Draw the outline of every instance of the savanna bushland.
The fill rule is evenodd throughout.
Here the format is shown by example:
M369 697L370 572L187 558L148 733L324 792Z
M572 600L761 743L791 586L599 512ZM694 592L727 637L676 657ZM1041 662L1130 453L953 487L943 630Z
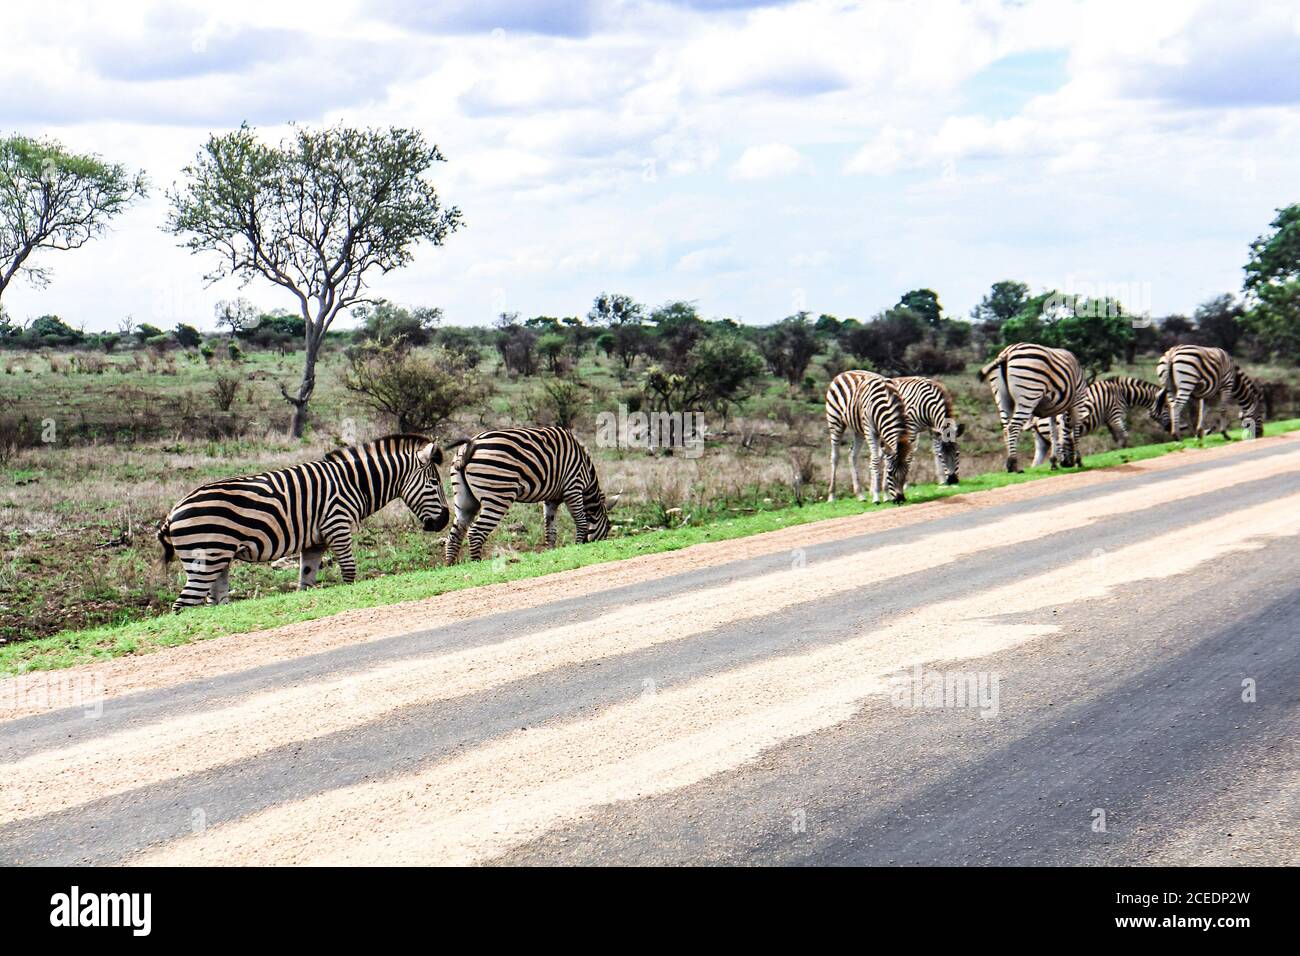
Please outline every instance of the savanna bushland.
M421 174L443 157L411 131L304 130L276 148L244 129L211 138L172 197L171 231L197 255L217 256L213 275L263 280L299 308L266 310L243 298L220 303L214 315L153 322L103 315L0 317L0 640L10 643L72 629L157 615L170 606L180 571L161 566L154 528L179 497L208 480L287 466L384 433L416 430L445 441L506 424L556 424L573 429L596 458L605 492L622 493L614 535L707 524L723 517L793 508L826 496L827 449L822 397L831 378L848 368L933 376L949 387L961 422L963 475L998 470L1003 459L998 416L975 370L1005 343L1031 341L1072 349L1092 375L1129 374L1153 380L1157 356L1178 342L1224 346L1265 387L1269 420L1295 418L1300 355L1300 206L1284 208L1248 252L1243 289L1207 301L1190 316L1132 314L1120 297L1032 290L1018 281L997 281L968 316L948 315L934 289L907 290L894 305L859 319L799 311L764 327L701 314L695 302L646 305L625 294L600 292L587 309L562 316L503 314L477 327L448 324L435 303L395 304L366 282L408 262L415 242L438 245L460 226L459 209L443 205ZM70 250L99 237L106 223L149 187L137 173L15 136L0 143L0 180L10 212L1 244L0 289L19 276L46 283L41 250ZM364 524L355 543L363 579L439 563L440 540L422 533L399 502ZM596 440L599 416L699 412L708 430L701 447L676 448ZM515 506L491 541L499 560L540 547L541 508ZM286 566L240 565L231 579L236 599L292 589L298 574ZM341 205L316 236L297 228L303 202ZM913 485L934 480L927 438L917 450ZM1133 444L1163 440L1152 421L1133 415ZM1104 431L1084 439L1084 457L1112 444ZM246 196L258 196L261 221L242 221Z

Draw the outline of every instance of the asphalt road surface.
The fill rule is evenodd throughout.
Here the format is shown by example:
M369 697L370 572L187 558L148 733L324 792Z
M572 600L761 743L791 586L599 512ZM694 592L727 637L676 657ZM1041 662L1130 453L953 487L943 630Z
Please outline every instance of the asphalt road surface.
M0 683L0 863L1015 864L1300 864L1300 438L1278 437L828 522L623 563L253 635L220 639L140 657Z

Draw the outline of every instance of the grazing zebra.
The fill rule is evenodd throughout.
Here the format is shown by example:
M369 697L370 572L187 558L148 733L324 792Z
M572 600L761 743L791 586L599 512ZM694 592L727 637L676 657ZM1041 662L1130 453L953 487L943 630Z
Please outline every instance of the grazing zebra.
M1034 416L1049 419L1052 436L1052 467L1081 464L1076 452L1076 433L1083 414L1083 401L1086 390L1081 369L1075 356L1070 351L1029 343L1018 343L1005 347L994 360L980 370L979 378L989 384L999 410L1007 451L1006 467L1009 472L1018 472L1018 446L1022 430Z
M874 373L861 370L848 370L836 376L826 393L826 417L831 443L831 468L829 501L835 500L835 484L840 445L846 430L853 432L850 465L854 494L864 501L857 466L859 452L864 438L868 444L871 458L871 486L873 503L880 503L882 483L886 495L897 504L903 502L911 453L906 408L898 389L888 380Z
M209 483L190 493L175 506L157 530L165 564L178 555L188 579L172 610L205 603L221 604L228 600L231 560L267 562L300 553L299 589L313 586L326 548L331 552L346 584L357 576L351 537L356 524L399 497L422 522L425 531L441 531L450 518L438 473L443 452L424 435L391 435L371 442L330 452L325 458L284 469Z
M568 430L557 427L522 427L488 431L446 446L462 445L451 464L451 478L454 490L455 519L446 544L446 560L449 565L457 560L462 542L468 531L469 559L480 560L485 542L513 502L540 502L544 504L545 542L548 549L556 544L555 516L561 502L566 505L575 522L577 543L606 539L611 528L607 510L616 504L618 495L606 500L601 491L592 461L586 449Z
M929 431L935 463L936 480L940 480L949 485L957 485L960 460L959 447L956 439L964 433L965 425L957 423L953 416L953 405L950 393L941 383L918 375L891 379L903 400L907 411L909 445L914 456L920 434L923 429Z
M1192 400L1197 401L1196 431L1198 441L1203 441L1207 408L1215 406L1226 393L1237 402L1244 430L1248 438L1258 437L1262 432L1264 405L1262 390L1232 359L1224 349L1191 345L1180 345L1169 349L1158 362L1157 371L1169 409L1169 428L1174 437L1178 439L1182 413ZM1220 422L1222 435L1227 439L1226 424Z
M1118 447L1127 447L1129 436L1126 420L1130 410L1137 408L1146 410L1150 416L1163 429L1168 429L1168 408L1161 389L1157 384L1128 376L1120 376L1089 383L1084 398L1082 419L1076 431L1076 440L1105 423ZM1034 466L1038 466L1049 457L1051 424L1047 419L1037 418L1031 423L1036 447Z

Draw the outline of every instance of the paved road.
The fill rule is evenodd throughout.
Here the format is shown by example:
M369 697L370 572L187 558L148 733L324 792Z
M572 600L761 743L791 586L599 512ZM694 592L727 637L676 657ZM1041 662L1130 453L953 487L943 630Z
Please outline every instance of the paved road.
M157 655L158 667L189 653L186 677L109 695L100 707L45 708L0 722L0 863L397 863L1088 864L1300 863L1300 440L1283 438L1182 456L887 513L663 557L642 578L517 608L499 597L453 624L339 644L258 665L228 654L238 638ZM48 678L55 702L120 672L99 665Z

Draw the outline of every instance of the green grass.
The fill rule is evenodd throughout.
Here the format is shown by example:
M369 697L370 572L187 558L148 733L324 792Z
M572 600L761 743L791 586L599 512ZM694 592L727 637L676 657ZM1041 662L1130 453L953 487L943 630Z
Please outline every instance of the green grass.
M552 550L363 580L349 586L330 584L310 591L279 594L119 625L72 631L0 647L0 675L59 668L218 637L322 618L346 610L375 607L416 600L461 589L531 577L643 555L677 550L703 542L733 539L806 523L892 507L849 500L818 502L799 507L783 507L701 524L648 532L583 546L570 545ZM921 485L909 489L909 501L915 503L1040 479L1053 474L1046 465L1017 474L991 472L964 478L960 486ZM1197 446L1192 442L1170 442L1104 452L1087 457L1088 470L1143 460ZM1300 429L1300 419L1268 423L1264 433L1271 435ZM1206 448L1225 443L1217 434L1206 439Z

